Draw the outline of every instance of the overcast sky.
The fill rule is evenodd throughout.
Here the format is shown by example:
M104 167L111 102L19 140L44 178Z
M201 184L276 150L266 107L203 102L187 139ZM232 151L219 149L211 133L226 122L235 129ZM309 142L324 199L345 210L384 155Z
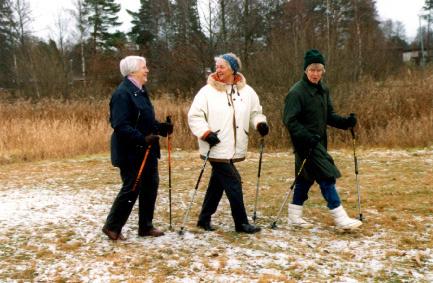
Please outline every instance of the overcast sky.
M422 11L425 0L376 0L377 9L381 20L391 19L395 21L401 21L404 25L408 39L411 40L415 37L419 24L419 20L418 16ZM62 9L69 9L73 8L74 0L29 0L33 15L34 22L33 29L36 35L44 38L48 38L54 29L54 23L59 14ZM139 6L140 0L126 0L122 1L118 0L116 1L121 4L122 10L120 14L120 20L126 23L121 30L126 31L131 27L129 26L130 18L126 12L126 9L137 11Z

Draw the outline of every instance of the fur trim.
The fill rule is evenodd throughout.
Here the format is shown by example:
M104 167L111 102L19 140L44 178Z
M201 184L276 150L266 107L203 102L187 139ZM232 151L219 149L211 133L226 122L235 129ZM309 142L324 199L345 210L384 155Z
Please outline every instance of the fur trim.
M213 74L210 74L207 80L207 83L214 88L219 91L225 91L226 89L226 83L220 81L216 73L211 73ZM240 90L246 85L246 80L244 76L240 73L237 73L235 76L234 83L239 91Z

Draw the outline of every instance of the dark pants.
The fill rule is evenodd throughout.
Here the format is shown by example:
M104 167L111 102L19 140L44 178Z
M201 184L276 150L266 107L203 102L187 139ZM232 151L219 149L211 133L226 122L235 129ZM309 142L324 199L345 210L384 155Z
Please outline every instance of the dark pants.
M320 187L321 192L324 198L327 202L327 208L332 209L337 208L341 203L338 193L335 186L335 179L329 179L317 181ZM308 198L308 194L309 190L315 181L308 181L301 179L296 182L294 189L293 199L292 204L298 205L302 205Z
M241 228L242 224L248 224L248 221L243 200L241 178L236 168L233 163L210 162L212 166L212 171L206 194L204 200L199 218L200 222L211 222L211 217L216 211L219 203L222 197L223 192L225 192L229 201L233 218L237 229Z
M148 231L153 227L152 223L159 182L159 179L157 158L149 156L142 173L141 180L134 193L132 189L140 167L140 163L129 166L124 166L120 167L120 174L123 184L121 189L114 201L106 220L105 227L110 230L120 233L127 220L138 197L139 199L139 231Z

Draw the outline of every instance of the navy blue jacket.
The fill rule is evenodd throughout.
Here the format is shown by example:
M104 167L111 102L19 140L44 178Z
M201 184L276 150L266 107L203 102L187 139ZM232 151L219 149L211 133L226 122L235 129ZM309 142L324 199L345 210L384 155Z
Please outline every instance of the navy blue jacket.
M145 151L148 146L145 141L145 136L158 133L159 122L155 118L155 111L145 88L141 90L134 85L130 80L125 77L121 84L117 88L112 95L110 102L110 120L111 126L114 130L111 139L111 160L113 165L117 167L140 164L144 156ZM148 158L160 158L160 152L159 143L151 146L151 151Z

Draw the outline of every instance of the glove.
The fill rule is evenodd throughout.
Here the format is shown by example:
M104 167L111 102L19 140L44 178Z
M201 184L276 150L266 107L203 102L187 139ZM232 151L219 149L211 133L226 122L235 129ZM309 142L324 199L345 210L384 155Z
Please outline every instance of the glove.
M170 117L167 117L167 121L159 124L158 129L159 135L163 136L164 137L173 133L173 129L174 127L171 121L172 120L168 118Z
M348 128L352 128L356 126L357 121L355 113L351 113L347 118L346 116L346 124Z
M159 142L159 137L160 136L151 134L144 137L146 144L151 145L155 144Z
M206 136L205 140L210 146L211 147L212 147L219 143L220 141L216 133L212 132L211 132Z
M321 139L320 135L315 134L311 136L309 142L310 148L314 148L320 141Z
M266 136L269 132L269 128L266 122L260 122L259 124L258 122L257 129L259 133L262 137Z

